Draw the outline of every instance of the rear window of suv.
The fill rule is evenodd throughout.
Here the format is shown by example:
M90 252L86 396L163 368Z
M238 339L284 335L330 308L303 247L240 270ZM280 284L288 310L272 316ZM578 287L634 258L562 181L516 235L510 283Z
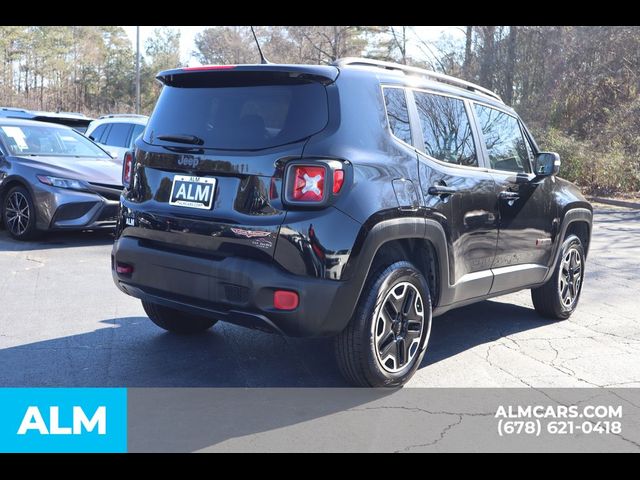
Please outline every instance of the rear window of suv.
M317 82L281 85L263 85L220 87L182 87L164 86L144 135L144 140L149 143L172 144L172 142L157 140L159 135L187 135L199 137L204 143L202 147L231 150L258 150L296 142L321 131L328 122L328 108L325 87Z

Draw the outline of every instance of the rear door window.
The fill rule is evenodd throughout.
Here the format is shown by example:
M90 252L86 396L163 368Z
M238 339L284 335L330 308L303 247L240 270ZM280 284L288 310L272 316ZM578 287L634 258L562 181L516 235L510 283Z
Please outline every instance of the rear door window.
M145 127L142 125L134 124L133 126L133 130L129 144L129 147L132 147L135 141L138 137L143 131Z
M103 124L96 127L96 128L90 135L90 136L94 141L99 142L101 137L106 129L107 125Z
M131 129L131 124L127 123L113 123L110 131L105 141L101 142L107 145L117 147L127 147L128 143L129 134Z
M423 151L428 155L438 160L449 163L468 166L478 166L478 161L470 123L463 101L459 99L415 90L414 95L423 134L424 146Z
M396 88L386 87L383 89L388 122L390 129L394 136L408 144L411 145L412 141L409 116L404 88Z
M239 150L252 150L268 148L302 140L322 130L328 122L328 108L325 87L319 83L310 82L279 85L259 85L220 87L182 87L164 86L144 134L145 142L166 144L171 142L156 139L162 135L191 135L202 139L204 148Z
M106 140L108 136L111 129L112 124L106 124L105 127L106 127L99 137L100 138L96 137L96 141L97 141L102 144L106 144Z

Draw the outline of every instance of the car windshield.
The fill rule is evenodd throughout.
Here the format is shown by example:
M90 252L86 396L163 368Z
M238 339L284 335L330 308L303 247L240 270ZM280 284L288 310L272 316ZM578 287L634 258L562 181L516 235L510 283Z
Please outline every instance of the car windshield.
M105 152L85 137L73 130L54 126L26 125L2 125L0 129L0 138L9 151L13 155L71 156L99 158L111 158Z

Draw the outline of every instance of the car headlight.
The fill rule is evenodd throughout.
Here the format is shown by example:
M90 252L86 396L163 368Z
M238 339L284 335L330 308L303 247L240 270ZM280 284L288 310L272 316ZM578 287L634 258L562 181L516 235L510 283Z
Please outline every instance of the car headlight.
M50 176L40 175L36 175L39 181L47 185L62 188L78 190L86 190L86 186L79 180L62 178Z

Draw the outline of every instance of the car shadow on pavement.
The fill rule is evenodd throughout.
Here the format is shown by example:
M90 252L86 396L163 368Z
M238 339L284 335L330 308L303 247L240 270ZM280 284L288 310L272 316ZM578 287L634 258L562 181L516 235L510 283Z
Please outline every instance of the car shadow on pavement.
M430 341L427 352L420 368L424 368L477 346L492 342L513 334L533 329L544 327L548 322L536 313L534 309L494 300L487 300L450 311L433 319Z
M44 250L64 248L107 245L113 244L114 238L113 230L70 231L66 232L65 231L49 232L43 234L34 241L21 241L15 240L4 230L0 230L0 251L27 251Z
M45 386L68 387L96 386L133 387L348 387L336 368L331 339L295 339L282 337L221 323L206 333L194 336L183 336L167 333L154 326L146 317L127 317L100 321L104 327L89 332L0 349L0 386L27 387ZM444 360L466 350L511 334L545 326L532 309L494 301L485 301L475 305L456 310L434 319L429 348L421 368ZM0 338L0 345L7 343Z

